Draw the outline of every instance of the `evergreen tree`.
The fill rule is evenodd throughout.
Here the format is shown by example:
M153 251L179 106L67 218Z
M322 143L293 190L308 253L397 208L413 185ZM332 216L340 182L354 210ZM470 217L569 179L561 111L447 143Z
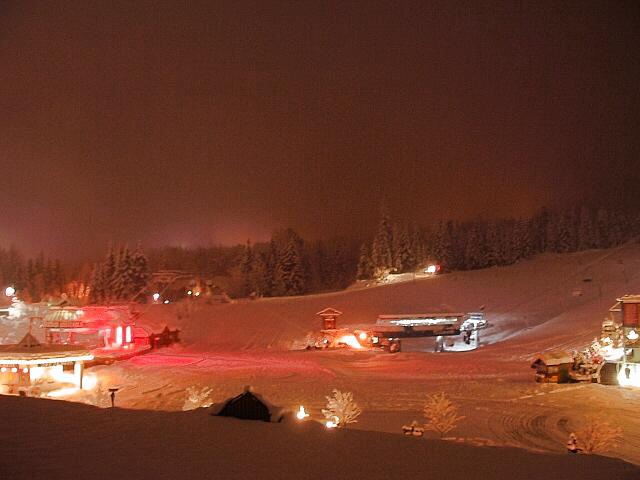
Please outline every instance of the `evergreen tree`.
M593 222L591 217L591 213L587 207L583 206L580 209L578 232L578 250L585 250L593 248L595 245L595 231Z
M300 248L295 238L291 237L279 256L276 269L275 284L275 292L279 295L299 295L305 292L305 274L300 253Z
M410 237L406 226L396 224L393 229L393 265L396 273L403 273L412 270L415 266L415 258L411 249Z
M148 285L150 277L150 270L147 258L143 251L140 243L139 242L135 250L132 255L133 275L132 297L137 296L144 292ZM131 299L135 301L135 298Z
M600 208L597 213L596 217L595 234L595 242L597 248L607 248L610 246L609 229L609 216L608 212L604 208Z
M436 233L434 253L439 264L444 272L453 270L456 265L456 261L454 247L454 225L452 221L445 222L440 222Z
M574 230L574 225L572 219L571 211L565 211L559 215L557 227L557 251L562 253L575 251Z
M427 246L423 235L420 229L415 225L413 225L410 232L410 249L412 253L413 264L410 268L414 270L419 267L424 267L428 260Z
M113 247L110 243L104 263L101 269L102 279L101 281L103 285L105 300L107 301L115 299L117 295L116 291L117 289L116 280L117 258Z
M104 282L105 278L103 271L103 263L96 263L94 266L89 285L90 291L90 303L103 303L107 297L106 286Z
M376 234L373 241L371 255L374 271L381 272L390 271L393 267L393 259L392 248L393 234L389 216L386 206L381 207L381 217Z
M513 241L514 259L516 261L520 259L529 258L533 253L533 248L531 234L531 226L529 220L525 219L520 219L514 224Z
M487 266L494 266L503 264L504 262L501 256L502 249L499 228L496 222L488 222L485 245L485 262Z
M244 248L242 256L240 263L240 271L242 276L243 288L243 292L244 296L247 296L254 291L253 279L254 257L253 250L251 246L250 240L248 240Z
M482 234L480 225L477 223L473 223L469 229L466 238L466 243L464 259L464 267L467 269L473 269L484 268L486 265L486 259L483 234Z
M368 245L365 243L363 243L360 250L360 254L358 262L357 271L357 279L362 280L370 279L373 277L374 271L373 265L371 259Z

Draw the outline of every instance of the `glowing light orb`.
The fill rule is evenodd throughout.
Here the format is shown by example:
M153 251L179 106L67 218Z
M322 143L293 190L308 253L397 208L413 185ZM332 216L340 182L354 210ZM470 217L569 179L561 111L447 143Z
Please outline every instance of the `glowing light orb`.
M366 340L367 336L366 332L360 332L358 337L359 337L360 340Z
M193 292L190 290L188 292L187 290L187 295L191 296Z
M309 417L309 414L307 414L303 406L300 406L298 411L296 412L296 416L299 420L303 420L304 418Z
M436 273L437 269L437 266L432 264L427 267L425 271L427 273L432 274Z
M170 303L169 300L164 300L163 304L164 303L165 304L169 304Z
M160 296L160 294L156 292L156 293L153 294L152 297L155 303L156 302L159 300Z
M632 364L623 365L619 372L618 371L617 379L620 386L631 387L640 387L640 368L638 368L638 365Z
M8 286L5 290L5 295L8 297L12 297L15 295L16 291L14 287L12 286Z

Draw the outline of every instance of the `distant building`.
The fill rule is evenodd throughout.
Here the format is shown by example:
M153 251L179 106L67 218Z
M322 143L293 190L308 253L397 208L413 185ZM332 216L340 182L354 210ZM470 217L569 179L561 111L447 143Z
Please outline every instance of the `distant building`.
M15 394L25 394L40 380L58 384L60 386L71 385L82 389L84 362L94 358L90 351L80 345L42 345L31 333L27 333L18 344L10 345L0 345L0 393Z

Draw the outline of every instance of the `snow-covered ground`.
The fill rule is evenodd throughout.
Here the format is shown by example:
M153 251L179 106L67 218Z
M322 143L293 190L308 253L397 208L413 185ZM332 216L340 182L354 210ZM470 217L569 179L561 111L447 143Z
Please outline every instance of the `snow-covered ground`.
M640 245L636 243L609 250L560 255L546 255L508 267L455 273L313 296L238 301L232 304L208 305L202 301L148 306L140 321L158 331L166 325L182 329L183 344L111 365L92 368L106 386L120 387L116 402L119 406L140 409L182 410L189 385L212 388L211 401L218 401L238 393L248 384L277 404L294 408L302 404L317 419L333 387L352 392L364 411L354 429L395 433L414 419L421 421L426 395L443 391L460 407L465 419L450 434L471 444L515 446L537 451L562 453L569 432L580 429L587 415L597 414L623 431L622 441L605 453L640 465L640 418L636 415L640 391L594 384L551 385L534 383L530 360L535 353L545 350L583 348L599 333L600 324L618 295L640 292ZM428 341L405 342L402 353L390 354L379 351L291 351L291 347L321 326L315 313L329 306L344 312L338 326L372 324L380 314L438 311L476 311L482 308L491 326L480 332L479 348L469 351L434 353ZM369 438L394 442L417 441L408 448L433 449L413 446L423 441L359 432L364 445L357 452L366 451ZM556 478L577 478L554 472Z
M485 447L368 431L327 430L315 422L268 423L210 416L204 409L187 412L134 411L121 409L103 409L66 402L12 397L0 398L0 406L7 420L0 421L0 438L4 439L0 453L0 478L7 479L203 479L372 479L433 478L448 480L479 478L499 480L554 478L584 480L608 478L619 480L638 479L640 468L617 460L598 456L536 453L521 449Z

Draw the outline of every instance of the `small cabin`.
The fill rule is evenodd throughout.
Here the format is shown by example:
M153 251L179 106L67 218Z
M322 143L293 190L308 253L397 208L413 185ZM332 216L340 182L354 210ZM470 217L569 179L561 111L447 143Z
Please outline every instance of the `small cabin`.
M535 378L537 382L544 383L564 383L570 381L569 373L574 362L573 356L570 353L561 351L562 352L554 352L539 354L532 360L531 368L536 369Z
M211 406L210 411L210 415L233 417L241 419L255 420L259 420L267 422L282 422L286 410L280 407L274 406L260 395L254 392L250 386L246 386L242 394Z
M343 313L333 308L327 308L315 314L320 316L322 320L322 330L333 330L337 328L337 318Z

